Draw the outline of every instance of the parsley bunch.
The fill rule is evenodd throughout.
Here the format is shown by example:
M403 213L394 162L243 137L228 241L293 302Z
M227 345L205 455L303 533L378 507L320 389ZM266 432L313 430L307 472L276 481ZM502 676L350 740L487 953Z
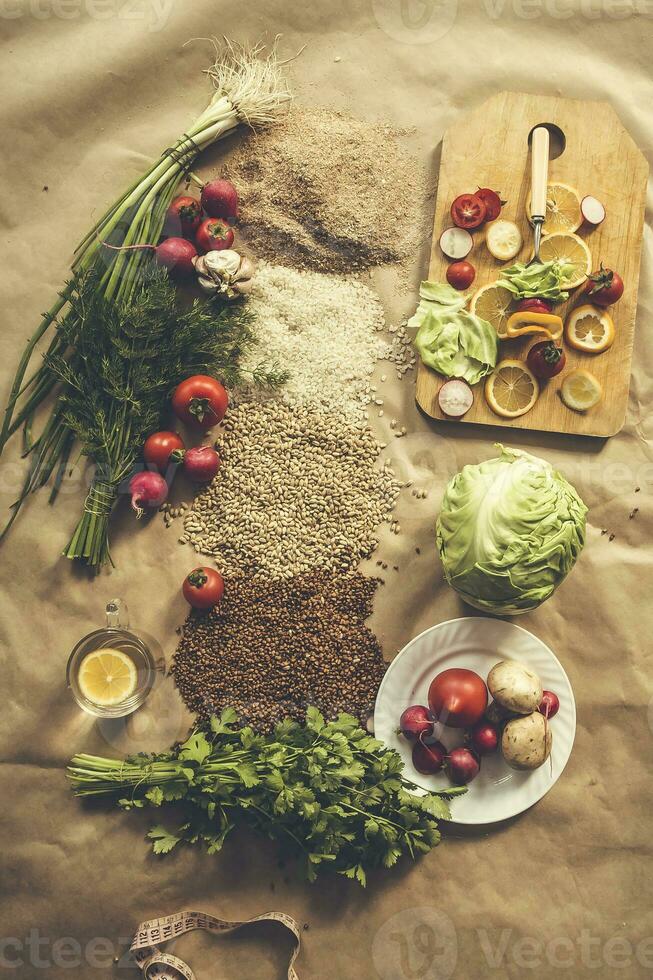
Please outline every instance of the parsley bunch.
M249 727L237 728L235 711L228 709L211 719L209 731L196 731L184 743L165 754L135 756L123 761L80 755L74 756L67 770L76 796L118 796L117 804L124 809L167 806L183 808L184 822L173 831L158 824L149 831L155 853L165 854L181 843L205 843L210 854L218 851L238 821L272 838L284 841L302 856L308 880L314 881L321 870L331 870L366 885L366 872L377 867L391 868L405 853L414 858L429 851L441 840L437 820L450 820L449 799L466 791L463 787L421 796L414 795L415 786L402 776L403 764L399 755L361 729L356 719L344 713L328 724L317 709L309 707L305 726L287 719L277 725L272 735L258 735Z

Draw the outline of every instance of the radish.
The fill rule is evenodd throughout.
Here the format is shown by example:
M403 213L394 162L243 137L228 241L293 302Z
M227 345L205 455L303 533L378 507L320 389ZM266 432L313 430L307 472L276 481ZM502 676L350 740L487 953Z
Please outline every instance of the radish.
M585 221L594 226L597 226L602 223L606 216L605 208L599 200L592 196L585 196L581 202L581 212Z
M438 403L441 410L444 414L452 418L458 418L463 416L471 407L473 403L473 392L469 385L464 381L460 379L451 379L443 384L438 393Z
M139 519L144 512L144 507L153 508L159 507L167 497L168 487L164 478L159 474L153 471L143 471L134 475L129 482L129 492L131 496L131 504Z
M238 210L238 196L236 188L230 181L223 179L217 179L207 183L202 187L201 196L201 203L204 210L209 216L230 219L236 219Z
M540 704L538 710L545 718L550 719L554 717L558 712L560 705L558 696L553 691L543 690L542 699Z
M440 247L442 251L448 258L456 260L465 258L469 253L473 246L473 239L470 233L464 229L456 227L449 227L441 235L439 241Z
M413 746L412 757L412 761L413 765L418 772L427 775L435 774L442 769L446 756L446 748L442 743L438 742L431 744L426 744L421 739Z
M499 743L499 732L496 726L488 722L481 721L469 732L469 743L472 749L480 756L488 755L496 751Z
M171 237L166 239L157 246L149 244L135 245L120 247L104 242L103 246L117 251L138 250L153 250L156 263L167 270L171 278L176 280L190 277L194 275L194 269L193 260L198 257L198 252L194 245L183 237Z
M422 705L414 705L409 707L402 713L399 723L399 732L411 741L415 741L424 737L428 737L433 734L434 724L428 708Z
M447 774L452 782L457 785L465 785L472 781L478 774L480 770L480 762L476 755L469 749L464 747L460 747L452 750L446 758L444 763Z
M214 448L205 445L188 449L185 453L183 459L183 471L192 481L200 483L208 483L215 477L221 464L221 458Z

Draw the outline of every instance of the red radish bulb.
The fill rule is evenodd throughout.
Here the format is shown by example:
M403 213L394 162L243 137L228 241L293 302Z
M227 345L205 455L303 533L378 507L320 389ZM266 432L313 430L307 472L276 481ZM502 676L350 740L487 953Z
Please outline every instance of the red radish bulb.
M581 202L581 212L585 221L594 226L597 226L602 223L606 215L605 207L599 200L592 196L585 196Z
M479 675L467 668L450 668L437 675L430 685L428 697L429 707L434 718L446 725L455 728L471 727L481 720L487 706L488 696L486 684Z
M160 431L150 435L145 442L143 450L144 461L149 468L154 468L161 473L165 473L170 465L181 462L183 457L184 443L177 433L166 431Z
M558 712L560 705L558 696L553 691L544 690L543 693L542 700L537 710L546 717L545 718L550 719L555 716Z
M158 508L167 497L168 487L164 478L158 473L151 471L143 471L134 475L129 482L129 492L131 496L131 504L139 519L144 512L144 508Z
M464 381L460 379L451 379L442 385L438 393L438 403L440 408L443 413L451 418L458 418L463 416L472 406L474 397L471 387Z
M223 179L216 179L204 185L201 192L201 203L204 210L209 216L230 219L236 219L238 210L238 194L236 189L230 181Z
M196 233L195 240L198 247L204 253L215 250L217 251L230 249L234 241L234 233L224 219L220 218L206 218L199 226Z
M471 234L467 230L456 227L450 227L445 230L440 237L439 241L440 247L445 256L453 260L458 260L466 258L473 246L473 239Z
M427 707L422 705L413 705L404 710L400 718L399 725L399 730L402 735L411 741L415 741L424 737L428 737L433 734L434 724Z
M201 221L202 213L200 203L197 199L186 195L181 195L173 199L166 215L166 225L176 233L188 238L193 236Z
M166 239L158 245L145 244L120 247L104 242L105 247L116 251L139 250L152 250L157 264L167 270L171 279L178 280L193 276L195 271L193 261L198 255L197 250L192 243L182 237L171 237Z
M439 742L431 744L427 744L420 740L414 746L412 752L412 761L413 765L418 772L427 775L435 774L442 769L446 756L446 747Z
M496 726L488 722L482 721L474 727L469 734L469 743L472 749L480 756L488 755L496 751L499 743L499 732Z
M192 481L200 483L208 483L215 477L221 464L221 458L214 448L205 445L188 449L185 453L183 459L183 471Z
M445 767L447 774L452 782L457 785L465 785L471 782L478 774L480 770L480 761L470 749L464 747L460 747L452 750L445 760Z

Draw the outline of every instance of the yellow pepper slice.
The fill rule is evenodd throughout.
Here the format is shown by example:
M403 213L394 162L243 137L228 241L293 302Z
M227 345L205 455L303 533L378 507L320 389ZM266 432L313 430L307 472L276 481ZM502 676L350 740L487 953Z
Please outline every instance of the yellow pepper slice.
M563 334L563 321L559 316L549 313L539 313L526 311L514 312L509 318L506 327L506 336L508 340L531 334L540 334L551 340L559 340Z

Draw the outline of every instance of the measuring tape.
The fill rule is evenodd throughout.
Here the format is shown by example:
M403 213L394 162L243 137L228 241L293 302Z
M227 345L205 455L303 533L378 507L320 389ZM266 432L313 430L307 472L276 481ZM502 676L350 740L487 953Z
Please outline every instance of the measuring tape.
M293 934L295 941L287 972L288 980L300 980L293 966L300 950L301 942L300 928L295 920L284 913L271 911L243 921L232 922L223 920L209 914L195 911L183 911L164 917L146 921L140 924L130 948L132 954L143 973L143 980L196 980L194 972L184 961L159 949L159 945L172 941L191 931L202 929L215 933L228 933L236 931L246 925L262 921L275 921L281 924Z

